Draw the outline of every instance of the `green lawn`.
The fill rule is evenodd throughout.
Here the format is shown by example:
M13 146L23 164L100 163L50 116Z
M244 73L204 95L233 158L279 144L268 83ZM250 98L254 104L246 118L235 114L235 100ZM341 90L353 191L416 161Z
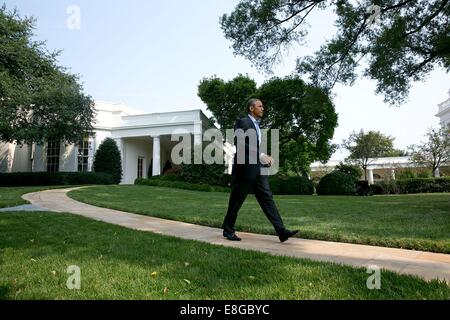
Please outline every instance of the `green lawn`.
M291 229L300 229L299 237L306 238L396 247L450 253L450 194L436 194L394 195L366 197L334 196L274 196L286 226ZM217 227L221 227L227 208L229 194L217 192L204 192L135 185L123 186L96 186L70 192L69 195L75 199L94 205L176 220ZM249 195L239 214L236 226L237 230L273 234L273 229L263 213L253 195Z
M70 186L37 186L35 187L0 187L0 208L17 206L20 205L27 204L28 202L22 199L21 196L23 194L34 192L42 190L58 188L69 187Z
M380 290L369 290L366 286L368 274L364 268L353 268L327 263L276 256L167 237L151 233L132 230L68 214L37 212L33 213L20 212L16 213L0 213L0 299L450 299L450 287L443 282L433 281L429 283L414 277L400 275L382 270ZM81 290L70 290L65 287L69 276L66 272L69 265L78 265L81 271Z

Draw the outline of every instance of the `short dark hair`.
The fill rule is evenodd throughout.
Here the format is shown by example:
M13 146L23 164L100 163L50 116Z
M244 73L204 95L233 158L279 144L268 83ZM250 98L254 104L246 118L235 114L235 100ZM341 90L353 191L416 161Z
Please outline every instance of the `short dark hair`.
M261 100L256 98L252 98L248 100L246 106L246 111L249 112L250 112L250 107L254 105L257 101L259 101Z

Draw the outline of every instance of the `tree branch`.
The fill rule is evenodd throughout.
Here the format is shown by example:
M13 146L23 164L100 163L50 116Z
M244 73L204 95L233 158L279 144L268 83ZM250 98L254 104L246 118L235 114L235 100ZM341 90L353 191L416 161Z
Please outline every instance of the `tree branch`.
M381 9L381 13L383 13L390 10L395 9L396 9L405 5L411 2L417 1L415 0L407 0L402 2L401 2L395 5L390 6L383 9Z
M418 32L425 26L429 23L431 22L431 20L435 18L445 7L448 3L449 2L448 0L444 0L438 10L431 15L424 19L424 20L419 26L419 27L405 34L405 36L409 36L410 35Z
M339 57L339 59L335 60L333 63L328 66L325 73L328 73L331 68L336 64L343 61L345 58L349 53L349 52L358 39L360 35L364 30L366 25L367 17L364 17L363 23L362 24L355 35L350 43L347 47L346 52ZM336 77L338 78L338 74Z
M271 20L269 21L273 21L276 23L265 30L266 32L276 27L277 27L283 23L288 21L304 11L310 9L305 16L306 17L311 10L310 8L314 8L315 6L321 2L326 1L324 0L320 0L318 1L314 1L304 7L303 7L292 14L288 17L282 20L277 19ZM293 29L297 28L299 24L297 24L297 26ZM297 3L301 2L302 1L298 1ZM303 20L305 18L302 18L302 22Z
M289 34L290 33L300 25L314 8L319 2L315 3L314 4L306 13L297 24L296 24L289 30L287 34Z
M420 69L428 63L435 59L436 58L436 54L431 54L428 58L424 60L419 64L410 72L408 74L409 78L410 77L420 70Z

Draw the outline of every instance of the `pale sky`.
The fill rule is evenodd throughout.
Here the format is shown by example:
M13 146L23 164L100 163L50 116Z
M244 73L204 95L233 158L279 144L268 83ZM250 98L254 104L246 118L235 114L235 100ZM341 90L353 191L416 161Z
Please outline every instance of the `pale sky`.
M226 40L219 26L219 17L225 13L230 13L239 0L166 0L162 1L128 0L85 0L81 1L51 0L9 0L5 2L8 9L17 8L21 16L33 16L37 18L35 36L36 40L46 40L48 49L63 49L59 59L60 64L80 75L86 93L98 100L124 103L145 113L197 109L202 109L207 116L212 115L197 95L197 86L202 78L216 75L228 81L239 74L247 74L260 85L271 76L256 71L248 60L233 55L230 42ZM408 102L398 108L384 104L381 96L374 95L375 82L361 78L351 87L338 85L334 89L334 101L338 117L338 126L335 131L333 142L340 143L354 130L376 130L395 137L394 147L404 149L409 145L419 143L429 127L438 126L439 120L435 115L438 110L437 104L447 99L450 86L450 76L442 70L435 70L426 80L413 86ZM310 54L318 49L321 44L332 36L334 16L331 12L317 12L308 20L311 26L307 44L291 48L283 63L274 70L274 75L282 77L288 75L294 70L296 57ZM80 9L80 29L68 28L71 12L66 12L71 5ZM342 159L346 153L336 152L331 159Z

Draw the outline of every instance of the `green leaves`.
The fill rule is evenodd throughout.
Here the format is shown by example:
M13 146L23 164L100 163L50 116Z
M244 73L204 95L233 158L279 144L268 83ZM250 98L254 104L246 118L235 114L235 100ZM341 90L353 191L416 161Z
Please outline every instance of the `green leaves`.
M426 166L432 169L433 174L435 177L439 176L439 166L450 164L450 128L443 126L437 129L431 128L429 129L426 135L427 140L416 146L417 145L409 146L412 152L411 159L417 164Z
M112 175L114 183L118 184L121 180L122 176L122 172L121 155L117 145L115 141L111 138L106 138L100 145L94 156L93 171L107 173Z
M344 140L342 146L350 152L350 154L347 159L352 160L357 164L361 166L365 171L366 178L367 178L367 174L366 170L369 163L372 161L371 158L386 157L397 155L399 150L394 149L393 142L394 138L385 135L377 131L370 131L366 133L362 130L358 133L356 132L352 132L347 140Z
M7 12L5 7L1 7L0 13L0 140L11 142L16 140L20 143L40 142L48 139L63 140L70 142L78 142L86 132L92 131L92 123L95 117L92 98L84 94L82 86L78 82L78 76L70 74L63 68L56 64L57 52L48 52L43 42L32 41L34 20L30 18L21 19L15 11Z
M233 12L229 15L224 14L220 20L220 24L226 38L233 41L233 47L235 54L243 55L259 68L265 71L270 72L272 66L280 61L283 50L288 48L291 43L301 40L306 34L302 22L312 9L319 6L322 1L301 1L279 0L244 0L239 3Z
M245 102L255 94L256 90L256 83L254 80L242 75L239 75L227 83L225 81L215 76L202 79L198 87L198 95L207 105L208 109L213 113L214 117L224 133L226 128L233 128L236 118L241 114L245 114Z
M254 97L260 98L264 105L264 116L261 123L263 128L280 130L280 163L282 173L307 173L311 162L318 160L327 161L336 148L331 142L337 122L337 116L334 106L326 92L318 88L306 84L298 77L294 76L283 78L272 78L257 89L255 81L242 74L227 82L217 77L205 78L200 82L198 95L204 101L223 131L228 128L233 128L236 118L247 114L245 107L248 99Z
M450 0L428 0L406 1L384 0L377 1L367 0L358 1L342 0L335 1L317 0L292 1L288 0L241 0L232 13L223 15L220 24L226 38L232 41L232 45L235 54L245 57L260 69L270 73L275 64L281 60L285 50L294 44L304 42L307 35L308 20L311 16L311 12L327 8L335 11L337 31L333 38L325 42L313 56L298 57L296 72L301 76L308 76L313 85L329 90L337 83L352 85L357 76L357 67L363 65L365 69L361 74L377 81L376 93L383 94L386 102L397 106L407 98L411 82L423 80L435 67L441 67L448 72L450 68ZM373 5L379 6L381 14L375 25L369 23L370 14L366 10Z

